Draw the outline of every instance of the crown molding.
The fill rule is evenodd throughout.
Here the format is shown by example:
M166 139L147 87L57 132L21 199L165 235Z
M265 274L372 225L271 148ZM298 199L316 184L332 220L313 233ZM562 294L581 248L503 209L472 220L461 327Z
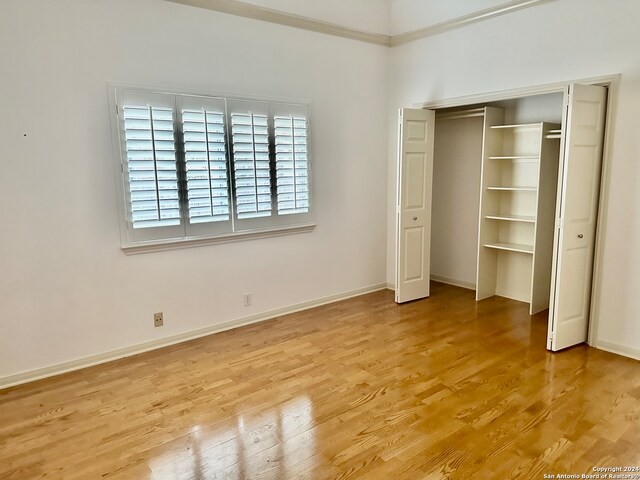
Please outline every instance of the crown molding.
M367 32L314 19L254 5L237 0L165 0L171 2L196 7L272 23L350 39L388 47L392 38L387 35Z
M508 2L452 19L444 22L429 26L413 31L396 35L390 37L390 46L394 47L427 37L439 34L444 32L503 15L527 8L550 2L555 0L513 0Z
M277 24L350 39L387 47L394 47L451 30L527 8L550 2L555 0L514 0L498 5L413 31L391 36L382 34L367 32L352 28L251 4L238 0L165 0L169 2L191 6Z

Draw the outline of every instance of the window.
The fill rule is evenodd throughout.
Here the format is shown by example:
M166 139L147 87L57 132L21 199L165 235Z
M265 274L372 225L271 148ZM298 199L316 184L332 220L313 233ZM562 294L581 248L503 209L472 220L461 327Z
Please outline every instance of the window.
M122 200L122 246L125 251L143 251L184 243L200 243L272 233L276 234L311 229L313 225L308 150L309 115L307 105L169 93L160 93L114 87L112 91L114 143L120 153L117 159L119 193Z

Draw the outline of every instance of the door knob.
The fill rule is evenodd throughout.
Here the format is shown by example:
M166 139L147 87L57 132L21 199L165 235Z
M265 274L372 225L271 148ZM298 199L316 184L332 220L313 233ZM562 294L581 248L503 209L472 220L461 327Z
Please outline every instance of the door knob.
M583 234L578 234L577 237L581 239L583 238Z
M413 220L416 221L418 217L413 217Z

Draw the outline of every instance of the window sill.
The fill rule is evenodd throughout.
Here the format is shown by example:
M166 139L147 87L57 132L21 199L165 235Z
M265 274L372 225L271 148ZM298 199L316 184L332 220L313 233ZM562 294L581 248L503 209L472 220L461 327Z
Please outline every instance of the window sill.
M138 243L130 245L125 245L121 247L122 251L128 255L133 255L161 251L195 247L199 246L240 241L294 234L310 232L314 230L316 224L306 224L267 230L257 230L231 233L209 237L195 237L175 239L159 240Z

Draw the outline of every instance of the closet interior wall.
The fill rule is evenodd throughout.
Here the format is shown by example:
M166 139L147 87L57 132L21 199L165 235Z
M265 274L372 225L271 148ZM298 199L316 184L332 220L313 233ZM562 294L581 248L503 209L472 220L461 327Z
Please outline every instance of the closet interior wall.
M434 146L431 263L431 275L433 279L474 289L476 281L476 271L478 216L483 129L483 116L472 117L448 118L436 116Z

